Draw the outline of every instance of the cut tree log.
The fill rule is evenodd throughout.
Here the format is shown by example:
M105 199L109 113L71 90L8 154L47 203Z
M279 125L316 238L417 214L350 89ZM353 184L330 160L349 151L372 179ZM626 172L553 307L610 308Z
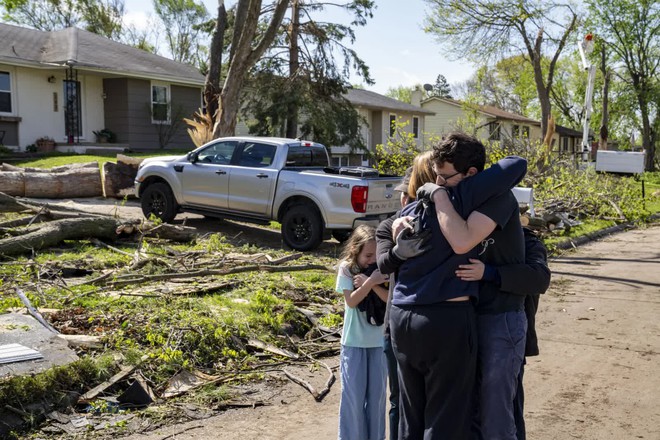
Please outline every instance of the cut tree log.
M99 165L97 161L82 163L69 164L46 169L44 168L24 167L20 167L13 165L4 163L0 165L0 171L32 172L47 173L58 173L84 168L99 169Z
M119 154L117 156L117 163L107 162L103 165L104 185L103 189L105 197L122 198L129 195L133 195L134 189L135 179L139 165L143 160L143 158L135 158Z
M101 177L98 169L88 168L81 168L60 173L25 173L25 196L37 198L61 198L92 197L101 196L102 192Z
M23 196L25 193L25 174L21 172L8 171L0 173L0 192L13 196Z

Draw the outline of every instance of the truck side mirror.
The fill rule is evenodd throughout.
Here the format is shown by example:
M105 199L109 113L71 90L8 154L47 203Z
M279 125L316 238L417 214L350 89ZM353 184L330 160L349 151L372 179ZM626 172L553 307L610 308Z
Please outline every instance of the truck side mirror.
M196 152L189 152L186 157L187 157L187 160L192 163L196 163L198 159L198 156Z

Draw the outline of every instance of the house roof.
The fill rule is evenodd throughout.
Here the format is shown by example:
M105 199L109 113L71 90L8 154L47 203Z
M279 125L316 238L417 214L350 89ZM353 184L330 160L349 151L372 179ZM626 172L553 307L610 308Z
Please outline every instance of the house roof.
M157 79L195 85L203 85L206 78L194 67L117 42L96 34L74 27L50 32L31 29L0 23L0 61L8 64L42 68L65 67L71 65L82 71L91 71L143 78Z
M397 111L402 111L412 113L431 115L436 114L434 112L379 94L368 90L351 88L344 95L346 99L354 105L374 109L383 109Z
M555 125L555 132L563 136L572 137L576 137L580 138L583 136L583 132L573 129L559 125Z
M478 111L487 117L491 117L497 119L513 120L514 121L523 122L534 125L540 125L540 122L530 118L514 113L503 110L493 106L482 105L478 107ZM431 97L422 101L422 106L426 103L435 100L447 103L458 107L462 107L464 103L453 99L436 97Z

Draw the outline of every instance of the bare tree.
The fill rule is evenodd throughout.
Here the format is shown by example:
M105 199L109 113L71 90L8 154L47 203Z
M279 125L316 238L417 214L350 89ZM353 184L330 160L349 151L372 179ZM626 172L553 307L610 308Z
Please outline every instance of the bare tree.
M525 55L524 60L532 64L535 83L541 108L541 121L542 137L546 132L551 111L550 91L553 85L556 63L569 38L578 26L578 14L570 4L529 0L426 0L431 7L426 18L426 31L435 35L440 43L448 48L455 58L467 57L480 63L486 60L520 54ZM545 52L555 51L548 57ZM544 59L550 60L546 66Z

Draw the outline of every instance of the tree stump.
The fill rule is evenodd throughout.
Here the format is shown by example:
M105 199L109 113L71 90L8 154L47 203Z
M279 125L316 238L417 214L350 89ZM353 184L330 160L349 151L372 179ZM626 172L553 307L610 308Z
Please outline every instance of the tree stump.
M117 163L106 162L103 167L104 183L103 188L105 197L122 198L125 196L133 195L134 191L135 178L137 174L138 168L143 159L141 158L135 158L119 154L117 156Z

